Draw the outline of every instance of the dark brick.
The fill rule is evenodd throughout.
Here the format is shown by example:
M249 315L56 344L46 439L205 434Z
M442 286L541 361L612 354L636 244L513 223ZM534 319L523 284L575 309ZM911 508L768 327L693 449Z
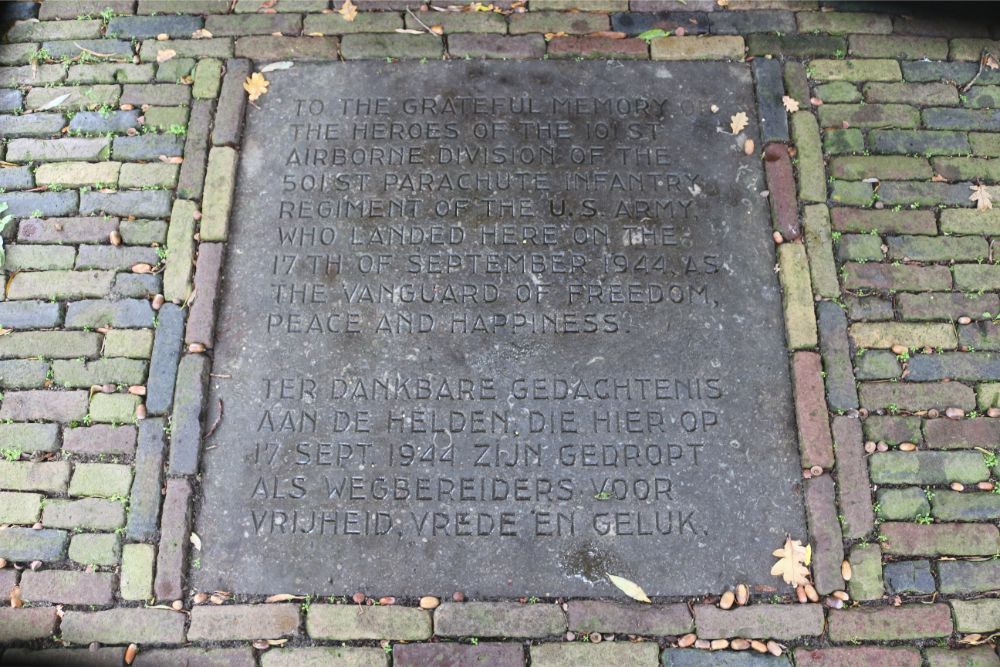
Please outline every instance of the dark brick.
M841 566L844 556L842 537L834 495L834 481L829 475L823 475L805 481L805 505L810 534L815 547L813 552L812 567L816 588L822 594L827 594L844 588L844 581L841 575Z
M117 230L119 226L119 219L111 217L78 217L74 218L27 219L21 221L18 227L17 241L21 243L60 243L71 244L107 241L111 232Z
M907 379L916 382L950 379L976 381L1000 379L1000 357L988 352L945 352L938 354L924 354L913 356L909 361Z
M55 303L38 301L0 302L0 326L9 329L33 329L56 327L60 320L59 304Z
M20 90L10 89L0 90L0 112L8 113L21 110L23 106L23 95Z
M785 147L781 144L773 144L766 149L764 165L769 193L769 201L773 225L782 235L787 240L795 240L802 234L799 224L795 180L790 158Z
M775 60L765 59L754 59L753 64L753 71L757 95L761 129L761 141L765 144L773 142L789 142L789 135L787 113L781 100L785 94L781 63Z
M645 41L637 38L617 39L598 36L567 36L553 39L548 43L548 56L555 58L569 58L574 57L593 58L648 59L648 48Z
M197 473L201 442L202 422L204 399L210 364L206 356L198 354L189 354L182 358L178 367L173 409L169 469L171 475L191 475Z
M92 191L83 193L81 197L80 212L85 214L103 213L114 216L131 216L153 218L165 218L169 216L171 205L171 192L166 190L158 190L150 191L136 190L107 193Z
M875 230L880 233L921 234L933 235L938 232L933 211L923 211L903 210L899 211L885 210L868 210L838 207L834 207L831 211L832 226L835 231L865 233Z
M904 36L876 35L850 35L850 51L851 55L869 58L885 58L918 60L923 58L936 59L947 59L948 45L946 40L940 38Z
M888 594L929 594L934 593L936 585L931 570L929 560L908 560L885 563L883 569L883 575Z
M71 302L67 308L65 322L66 328L85 328L111 327L118 328L141 328L152 327L154 314L149 301L142 299L122 299L117 301L101 300L84 300Z
M924 525L913 523L890 522L882 524L880 533L886 538L882 550L887 554L907 556L993 556L1000 548L1000 536L995 525L981 524L938 524Z
M996 590L997 581L1000 581L1000 560L965 561L959 560L942 560L937 562L938 573L940 582L940 592L947 595L990 592ZM933 579L931 579L931 590L926 592L933 592Z
M160 34L166 34L172 38L190 38L192 33L201 28L203 24L201 17L172 14L153 16L119 16L112 18L107 27L106 32L108 36L126 38L136 38L140 39L153 38Z
M936 16L898 16L894 17L893 25L895 34L912 35L924 35L942 37L989 37L987 26L982 22L969 20L964 17L951 17L935 15Z
M155 596L160 600L175 600L182 598L183 592L184 557L190 534L190 505L191 487L189 482L185 479L174 478L167 481L160 527L154 589ZM192 634L191 639L197 638Z
M931 500L932 514L936 520L948 522L957 521L994 521L1000 518L1000 495L993 493L964 493L947 490L937 490Z
M170 134L151 134L132 136L120 136L115 138L113 142L113 155L116 160L128 161L141 160L156 161L161 156L173 157L180 156L182 151L184 142L182 137Z
M243 82L249 75L251 71L251 65L249 60L241 59L231 59L226 62L226 70L221 89L212 132L212 144L216 146L238 144L242 130L244 110L246 99L246 95L243 88Z
M204 182L213 100L195 100L192 106L190 118L187 127L186 139L184 149L184 161L181 166L177 187L178 196L200 201Z
M918 154L927 156L940 155L966 155L972 151L967 136L964 132L946 131L914 130L874 130L869 133L869 144L873 153L894 154Z
M238 37L250 35L272 35L277 32L286 35L297 35L301 30L302 18L294 14L247 14L245 15L216 15L207 17L205 27L214 37Z
M185 336L185 344L200 343L211 349L214 339L213 334L217 296L225 245L218 243L203 243L199 245L198 257L194 282L196 297L191 305Z
M1000 350L1000 326L990 321L981 321L965 325L959 325L959 344L975 350ZM988 311L993 315L997 314L997 309Z
M974 319L982 319L985 313L996 314L1000 309L1000 298L995 294L967 294L955 292L912 294L905 293L897 295L897 307L903 320L946 320L953 321L963 316L968 316ZM961 344L981 348L962 339L962 327L959 331ZM966 328L972 328L978 325L966 325Z
M679 28L683 28L688 35L706 34L709 30L708 15L701 12L633 12L612 14L611 19L612 31L623 32L630 36L636 36L649 30L659 29L673 33Z
M58 135L65 124L65 117L59 113L34 113L20 116L0 116L0 133L7 137L26 137ZM9 167L2 171L9 171Z
M863 424L866 439L878 442L882 441L892 445L904 442L922 443L923 439L921 431L921 419L916 417L876 416L872 415L865 419Z
M817 305L821 352L826 372L826 394L829 407L833 410L845 410L858 408L857 392L851 363L849 342L847 336L847 318L842 308L833 302L825 301Z
M70 131L91 134L120 133L139 126L138 120L140 112L136 109L126 111L116 111L106 114L95 112L80 112L73 117L69 124Z
M831 641L842 642L862 640L906 640L939 637L948 637L952 631L952 621L949 606L943 604L909 605L898 607L861 608L846 610L830 610L829 634Z
M145 649L138 654L133 664L138 667L255 667L256 663L251 647L235 648L208 648L186 647L173 649Z
M795 648L794 654L797 667L868 667L875 665L882 667L922 667L920 651L915 648L889 648L874 646L849 648L845 647L835 647L818 649L806 648Z
M78 605L95 605L100 606L113 604L113 581L111 573L103 573L59 570L24 571L20 583L22 596L26 602L45 602Z
M892 265L872 263L866 264L848 263L843 266L842 284L845 289L866 289L925 291L947 290L951 288L951 274L945 266Z
M146 402L148 415L160 415L168 413L173 403L173 394L178 362L181 354L184 325L184 309L174 304L167 303L162 306L158 315L158 325L155 335L151 359Z
M154 644L161 643L172 644L183 643L185 635L184 628L186 619L184 614L168 610L140 608L121 608L97 612L67 611L62 620L60 628L63 641L84 644L95 642L110 644L126 644L132 642L144 644Z
M438 667L463 667L480 664L495 667L522 667L525 663L523 647L519 644L481 643L474 646L455 643L440 643L436 644L397 644L393 646L393 666L398 667L423 667L427 665Z
M58 619L56 607L18 608L0 608L0 644L7 644L15 642L28 641L39 639L48 639L54 635ZM16 656L11 656L13 649L5 652L5 657L1 662L5 665L18 665ZM3 591L5 598L9 595L9 591ZM64 663L50 663L54 664L66 664Z
M146 541L155 536L162 497L161 490L161 475L163 460L163 453L166 446L165 423L163 419L151 418L141 422L139 426L139 436L134 465L134 479L131 492L126 535L130 541Z
M77 214L78 208L78 193L74 191L64 191L62 192L11 192L0 195L0 200L8 205L5 214L17 218L26 218L37 215L46 216L65 216Z
M822 608L819 604L797 605L754 605L724 610L711 605L698 604L693 607L698 637L704 639L712 639L738 637L789 640L809 636L817 636L823 633L824 620Z
M794 15L791 11L764 9L753 11L737 11L715 12L708 14L708 18L712 34L722 34L773 33L781 32L783 33L796 32L796 27Z
M323 37L289 37L288 36L252 36L242 37L236 40L235 49L236 57L259 61L293 60L300 61L320 61L337 60L340 38L331 36ZM435 36L427 35L440 45L441 41ZM401 37L406 35L391 33L385 36ZM374 35L353 35L350 37L370 37Z
M26 649L10 649L4 653L4 665L15 665L19 667L52 667L56 665L60 667L106 667L119 665L124 662L125 647L90 647L84 648Z
M130 456L134 454L136 447L136 428L132 426L95 425L88 427L68 428L63 431L63 449L70 452L83 455L121 455Z
M786 34L757 33L747 35L748 55L759 56L773 54L787 57L832 56L838 52L847 52L847 41L845 37L822 34Z
M955 108L928 108L923 111L923 118L925 126L932 129L953 130L977 130L1000 131L1000 110L959 109Z
M543 35L504 36L500 35L466 33L450 35L448 39L448 47L450 55L458 57L514 59L540 59L545 55L546 45Z
M270 605L252 605L196 606L191 613L191 624L188 634L189 641L210 640L247 640L264 637L272 639L298 635L299 607L295 604L272 604Z
M61 560L65 555L68 539L66 531L45 528L37 530L29 528L9 527L0 531L0 557L11 561L26 562L37 560L48 562Z

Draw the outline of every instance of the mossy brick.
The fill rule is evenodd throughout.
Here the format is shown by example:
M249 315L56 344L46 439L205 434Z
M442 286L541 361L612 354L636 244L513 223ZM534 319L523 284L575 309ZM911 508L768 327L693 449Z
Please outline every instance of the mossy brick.
M33 603L60 603L74 605L107 605L113 603L112 577L111 573L102 573L66 570L25 571L20 583L22 596L25 601ZM78 535L73 538L74 541L82 536Z
M837 243L837 257L843 262L877 262L883 260L882 241L881 237L870 234L842 234Z
M956 206L971 205L968 199L969 193L969 185L960 183L901 181L883 181L879 189L880 200L886 206L907 206L913 208L924 206L936 206L949 205Z
M934 170L944 178L954 181L960 180L973 181L995 181L1000 180L1000 159L961 157L935 157L933 161Z
M897 308L903 320L956 320L960 317L967 316L973 319L982 319L985 313L996 314L1000 309L1000 298L995 294L967 294L956 292L941 292L939 293L909 294L898 294L897 299ZM960 345L964 344L960 328Z
M25 99L26 108L34 110L44 106L48 110L94 110L106 105L117 106L120 95L120 85L95 84L86 86L74 87L58 87L32 88L28 93Z
M778 246L779 276L784 295L783 304L788 345L792 349L807 349L816 347L818 339L807 256L804 244L788 243Z
M94 53L98 52L102 54L98 59L104 61L132 62L133 54L133 48L131 42L106 39L94 39L90 40L69 40L47 41L42 43L41 48L49 54L49 58L62 60L86 57L92 57Z
M154 38L159 35L164 34L171 38L185 38L190 37L192 33L203 27L203 19L198 16L190 16L178 14L170 15L144 16L115 16L108 23L106 30L107 36L122 38L136 38L141 39Z
M1000 327L993 321L981 321L967 325L959 325L959 336L960 344L971 349L982 350L1000 350ZM991 312L990 317L996 314Z
M0 303L0 326L9 329L26 329L49 328L55 327L61 320L59 305L55 303L39 301L13 301Z
M964 83L972 79L977 73L977 64L964 62L950 62L917 60L902 63L904 78L908 81L924 82L945 81ZM995 74L989 70L985 70L980 76L977 82L981 84L991 84L1000 83L1000 74Z
M62 138L58 139L15 139L8 143L6 160L14 162L29 162L33 161L52 162L80 160L93 162L107 159L110 152L110 140L106 138Z
M800 111L792 114L791 123L792 136L797 150L799 178L799 200L813 202L825 202L827 198L826 183L819 128L815 118L811 112L805 111Z
M128 245L163 245L166 240L167 222L163 220L138 219L122 221L119 227L123 242Z
M678 604L660 604L645 606L598 600L578 600L570 602L567 610L570 631L586 633L595 632L619 633L637 635L680 635L694 630L692 614L686 605Z
M928 157L936 155L967 155L971 149L966 133L953 131L911 130L892 130L873 130L869 135L869 144L873 153L892 154L920 154Z
M693 608L698 636L705 639L714 639L738 637L745 638L772 638L778 640L789 640L812 636L820 636L823 632L824 619L821 606L817 604L797 605L753 605L724 610L709 604L696 604Z
M0 531L0 558L18 562L27 562L38 560L45 562L51 562L61 560L64 556L68 539L67 533L61 530L8 527Z
M670 36L654 38L649 44L652 60L717 60L724 59L742 61L745 51L745 43L741 36Z
M185 641L185 614L170 610L142 608L120 608L95 612L81 611L66 611L60 626L62 640L85 645L95 641L104 644L128 644L132 642L147 644L179 644Z
M902 73L897 61L886 59L817 59L810 62L807 71L811 79L821 81L902 81Z
M262 14L222 15L213 15L206 18L205 29L215 37L239 37L245 35L271 35L278 33L289 35L296 35L301 31L302 20L300 16L289 14Z
M981 156L996 157L1000 157L1000 133L970 132L968 136L972 147L972 153Z
M0 116L0 131L6 138L23 137L42 137L58 135L66 123L65 116L60 113L46 113L42 112L23 115L6 115Z
M76 391L25 390L5 393L0 410L0 419L9 419L17 421L40 421L69 422L83 418L86 414L86 392Z
M844 53L847 48L847 41L845 37L818 33L793 33L789 34L756 33L747 35L748 55L757 56L771 55L791 57L832 56L839 52Z
M113 357L89 361L79 359L63 360L54 360L53 365L53 381L58 385L66 387L89 387L94 385L117 384L138 385L144 382L147 363L141 360L121 357Z
M928 291L942 291L951 289L951 275L947 267L939 266L894 265L870 263L865 264L850 263L843 265L842 282L845 289L875 289L919 292Z
M128 394L113 393L115 394L96 394L91 398L89 415L94 422L101 423L133 423L136 419L136 410L141 401L139 396Z
M848 583L848 591L852 600L866 601L879 599L885 594L882 569L882 557L881 550L878 545L868 544L858 544L851 549L849 560L852 568L852 576Z
M15 491L37 491L47 493L64 493L67 487L70 473L70 464L65 461L39 462L27 461L12 461L0 460L0 489Z
M132 474L130 465L102 463L77 463L69 487L68 494L74 496L87 496L111 498L117 496L127 496L131 486Z
M43 270L72 269L76 253L75 249L71 247L36 245L15 245L7 248L4 268L8 271Z
M976 387L977 406L979 410L984 411L992 407L1000 407L1000 383L979 383Z
M194 72L194 83L192 89L192 96L196 99L213 99L218 96L219 91L221 87L222 67L222 61L218 59L207 58L199 60Z
M30 42L35 41L96 39L101 37L102 20L46 21L17 21L6 31L5 40L9 42Z
M135 3L131 0L48 0L48 4L38 8L38 16L41 20L58 19L77 19L82 16L94 16L106 11L115 14L132 13Z
M995 521L1000 518L1000 494L983 492L975 493L964 493L952 491L940 490L935 492L932 502L932 514L936 520L948 522L961 521Z
M976 561L948 560L939 561L937 566L940 583L940 593L947 595L989 592L996 590L996 582L1000 580L1000 560L991 559Z
M1000 86L992 85L994 86L974 86L963 94L962 106L973 108L991 108L1000 106Z
M950 602L954 613L956 630L965 633L988 633L1000 629L1000 599L991 599L987 598L975 600L954 600Z
M443 53L443 44L439 37L432 35L412 35L393 33L384 34L350 34L343 37L341 45L341 52L345 60L365 59L392 58L406 59L439 58Z
M153 577L153 572L155 560L155 547L148 544L125 544L122 551L120 574L120 594L123 600L146 600L152 597Z
M209 370L209 360L204 355L188 354L183 357L178 365L175 384L170 455L170 473L176 475L197 473L201 445L202 421L204 410L204 396L207 385Z
M855 358L855 377L860 380L869 380L899 378L902 372L901 366L895 354L890 351L875 350L869 351Z
M869 183L847 181L831 179L830 184L830 200L837 204L852 206L871 206L875 199L873 186Z
M179 199L174 201L167 234L168 259L164 273L164 296L168 301L182 302L187 299L191 288L192 265L194 257L194 238L196 205L192 202Z
M43 495L35 493L0 492L0 524L34 524L39 518L41 514L41 504Z
M0 338L0 358L11 358L40 356L46 358L68 358L96 356L100 348L99 334L87 332L44 331L36 332L12 332Z
M130 129L139 127L139 110L120 110L104 114L97 112L84 111L74 115L69 124L70 132L95 135L101 134L126 132Z
M310 61L321 61L336 60L338 55L339 38L334 36L312 36L298 37L276 36L248 36L237 39L235 46L236 57L265 62L279 60ZM434 39L441 45L441 40L437 36L425 35ZM390 36L405 37L410 35L394 33ZM369 35L355 35L355 37L366 37Z
M100 328L104 327L127 328L152 327L154 323L154 313L147 299L117 299L115 300L87 300L71 302L66 308L65 328Z
M993 209L987 210L949 208L941 210L941 232L947 234L970 235L987 235L992 236L1000 234L1000 210Z
M148 39L143 41L140 48L139 55L141 62L155 62L159 53L165 50L173 50L176 58L227 58L233 56L233 44L230 38L209 38L207 39L158 41L154 39Z
M628 0L536 0L532 10L572 10L595 11L609 12L614 11L626 11L630 8Z
M849 314L849 318L853 321L878 321L894 319L893 307L890 299L881 296L869 295L861 296L849 293L842 297Z
M829 129L824 131L823 136L823 149L825 153L832 154L836 154L859 153L865 151L864 136L860 130L855 128L848 128L846 129Z
M202 206L202 217L200 223L200 237L202 241L223 241L227 238L230 212L231 212L238 154L235 149L223 146L212 148L209 157Z
M76 269L112 269L121 271L128 270L136 263L147 263L154 265L160 261L155 248L136 246L118 246L85 244L79 246L76 261Z
M978 261L987 259L989 255L989 247L985 239L976 237L937 237L915 236L891 236L886 239L888 246L890 259L907 260L926 262L969 261Z
M86 498L77 500L48 499L43 506L42 522L46 527L73 529L105 531L112 531L125 525L125 510L123 504L114 500L95 498Z
M922 111L924 125L930 129L951 130L975 130L1000 131L1000 110L984 109L966 109L943 107L930 107Z
M106 357L121 357L133 359L147 359L151 356L153 341L153 331L149 329L111 329L105 336L102 354Z
M913 484L920 485L949 484L955 482L973 484L988 479L990 474L979 452L916 451L912 452L889 451L875 453L869 458L871 479L874 484Z
M406 28L411 29L423 29L420 23L422 21L428 26L441 28L444 34L463 33L496 33L503 34L507 32L507 21L504 15L492 12L461 12L451 13L442 12L433 14L427 13L423 14L419 17L414 13L405 14Z
M421 667L425 665L494 665L498 667L521 667L524 663L524 650L520 644L495 642L470 644L461 644L454 642L411 644L399 643L392 648L393 666L398 667ZM338 664L358 664L342 662ZM383 659L377 656L376 661Z
M858 34L850 36L849 41L850 46L849 51L850 55L865 58L889 58L903 60L917 60L925 58L933 60L943 60L947 58L949 47L946 39L933 37L893 35L871 35ZM904 65L904 77L907 72Z
M354 21L348 21L341 15L335 12L327 14L309 14L304 17L302 33L306 35L341 35L355 33L393 33L398 29L402 29L404 24L402 16L398 13L390 12L359 12ZM527 16L536 12L517 15L512 15L511 20L516 16ZM606 16L603 29L607 30L607 20Z
M886 128L884 127L911 128L919 127L920 122L920 111L912 106L897 104L825 104L818 109L820 124L825 127Z
M586 34L609 30L609 18L607 14L588 12L569 13L556 11L531 11L529 12L511 14L509 18L509 30L510 34L547 33Z
M29 64L36 53L39 45L35 43L5 43L0 45L0 65L12 65Z
M122 91L121 100L122 104L160 106L170 106L185 105L190 102L191 92L191 86L171 83L154 83L150 84L124 84Z
M950 40L950 60L957 61L979 61L984 50L992 52L1000 52L1000 41L984 39L964 37L961 37Z
M327 0L277 0L271 8L275 13L289 13L320 12L325 10L329 7ZM259 12L261 9L258 0L237 0L233 9L236 14L251 13ZM360 7L364 4L364 0L359 5L360 9L372 9L372 7Z
M49 369L49 365L46 361L29 359L0 360L0 386L6 389L17 388L23 389L32 388L42 388L46 382Z
M840 294L833 252L829 212L825 205L804 206L802 219L806 246L811 276L811 282L814 293L819 296L830 298L835 298Z
M170 131L173 135L178 128L185 128L188 117L188 108L184 106L163 106L159 107L151 107L147 109L144 116L145 120L145 127L162 131Z
M0 449L8 449L25 452L49 452L57 450L59 446L58 440L59 425L51 423L8 423L0 425Z
M968 410L975 410L975 397L973 389L957 382L887 383L863 382L859 388L861 406L871 410L895 408L899 410L913 412L932 409L942 410L952 407Z
M903 442L921 443L923 441L921 427L921 421L920 417L896 416L880 416L872 415L864 420L863 424L865 436L868 440L877 441L883 441L889 444L897 444Z
M810 97L809 84L804 65L796 61L787 61L784 65L783 81L786 94L796 100L803 106L808 105Z
M593 644L563 642L538 644L530 646L531 664L535 667L578 667L586 665L633 665L637 667L653 667L658 664L659 649L656 643L647 641L634 643L621 642Z
M894 489L882 488L877 491L877 500L879 507L878 515L883 520L890 520L911 521L922 515L930 515L930 505L926 494L922 488L909 487L907 488Z
M363 614L358 614L356 610L344 605L319 604L310 606L306 615L306 628L310 638L337 640L379 639L400 640L407 641L428 639L432 635L430 614L424 610L404 607L376 607L369 609ZM376 613L369 614L368 610Z
M71 560L84 565L111 566L118 564L120 556L120 544L118 536L113 533L83 533L72 536L68 551L68 556Z
M80 213L85 215L99 213L114 216L132 216L146 218L168 217L171 204L171 193L166 190L130 190L115 192L103 192L91 191L82 193L80 201Z
M208 146L211 120L214 109L214 103L207 100L195 100L192 106L185 139L184 153L185 159L181 166L176 193L178 197L200 199L202 193Z
M982 290L993 290L1000 289L1000 266L984 264L955 264L953 268L956 289L973 291Z
M859 33L886 35L892 32L892 24L890 16L880 14L859 12L801 12L796 15L799 31L804 33L809 32L821 32L834 34Z
M714 12L708 14L712 34L782 33L794 33L796 29L795 18L793 12L780 9L762 9L757 11L747 12L742 11L722 12Z
M132 426L117 426L95 425L87 427L81 426L65 429L63 435L63 449L68 452L88 456L116 455L131 456L136 450L136 428Z
M1000 441L1000 420L991 418L982 418L956 420L943 418L924 420L923 430L927 446L932 449L951 449L996 448L996 444Z
M388 667L388 654L381 648L331 646L329 647L303 647L287 648L280 651L271 651L261 657L262 667L322 667L326 665L336 664L345 667ZM418 644L412 646L430 646Z
M825 475L812 478L804 482L805 490L804 494L807 523L814 548L812 563L813 580L817 591L824 595L845 588L845 583L841 573L844 556L842 528L838 518L835 496L835 484L831 476ZM811 467L809 461L803 456L803 467Z
M34 640L45 640L55 635L58 619L56 606L46 607L16 608L12 607L0 609L0 641L6 644ZM13 664L19 659L19 652L25 659L32 660L38 656L40 651L30 651L26 649L7 649L5 654L6 660ZM6 589L2 594L9 595Z
M198 606L193 609L191 615L191 623L188 633L188 641L211 640L248 639L255 637L265 637L273 639L298 635L299 607L294 604L282 604L260 605L239 604L220 606Z
M547 604L527 605L503 602L473 602L461 604L447 602L434 613L434 635L449 637L472 636L507 637L527 637L538 638L559 635L565 632L567 625L566 615L558 605Z
M637 38L618 39L597 35L556 37L549 42L546 57L551 58L622 59L647 59L649 55L649 47L645 41Z
M36 181L38 185L73 187L107 185L112 186L117 183L121 162L60 162L49 164L43 164L38 167L35 173Z
M842 306L830 301L825 301L817 304L821 351L826 372L826 390L829 409L837 411L854 409L858 408L858 399L850 355L850 347L847 335L847 319Z
M157 82L170 83L183 83L182 79L187 76L191 75L198 61L194 58L173 58L157 65L155 79Z
M830 162L830 174L835 178L849 180L862 180L872 178L887 180L929 179L932 175L932 171L927 159L915 157L879 156L848 156L832 158Z
M816 96L825 103L853 103L861 100L861 94L857 87L854 83L846 81L834 81L816 86Z
M474 33L450 35L448 43L449 54L456 57L518 60L543 58L546 50L546 44L542 35L530 34L514 36Z
M828 633L831 641L838 642L901 640L910 640L941 637L949 637L953 630L950 610L947 604L912 604L895 607L869 607L835 610L830 611Z
M1000 664L1000 659L990 646L975 646L977 647L955 649L930 647L926 650L927 662L928 667L995 667Z
M172 188L176 186L180 165L159 163L138 164L134 163L127 163L122 166L119 181L119 188L151 188L155 187Z

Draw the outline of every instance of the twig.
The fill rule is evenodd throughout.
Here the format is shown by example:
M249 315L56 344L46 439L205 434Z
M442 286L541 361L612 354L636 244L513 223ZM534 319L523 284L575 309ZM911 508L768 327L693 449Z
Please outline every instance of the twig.
M960 89L962 93L967 92L980 77L984 70L988 57L991 55L985 48L981 53L978 70L974 77Z
M214 422L210 428L203 437L204 441L211 437L217 428L220 423L223 416L223 410L224 406L223 402L220 397L218 400L218 413Z
M414 18L414 20L430 34L436 34L425 24L407 7L407 13Z
M119 54L107 53L102 53L91 50L83 47L74 41L74 45L82 51L96 57L109 58Z

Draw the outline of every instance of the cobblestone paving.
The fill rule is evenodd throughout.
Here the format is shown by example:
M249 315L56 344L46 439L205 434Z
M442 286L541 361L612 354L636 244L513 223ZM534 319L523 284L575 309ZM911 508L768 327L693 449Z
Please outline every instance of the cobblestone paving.
M980 64L985 53L1000 56L1000 25L892 15L889 4L672 0L536 0L504 12L427 13L423 0L355 0L362 13L348 23L327 0L48 0L4 3L11 22L0 48L0 198L9 216L0 337L0 592L13 603L0 611L1 664L158 665L580 665L1000 665L991 635L1000 629L1000 462L1000 247L1000 209L975 211L971 187L1000 196L1000 70ZM199 563L188 537L204 420L202 398L210 366L215 302L239 149L247 75L265 62L367 59L582 58L751 61L765 145L761 147L776 234L800 439L815 588L786 599L755 591L747 605L721 610L718 597L636 604L602 600L446 601L430 612L411 600L361 609L347 599L235 599L186 587L186 571ZM636 35L657 27L672 34L647 41ZM399 33L439 25L444 35ZM786 114L782 97L797 101L801 110Z

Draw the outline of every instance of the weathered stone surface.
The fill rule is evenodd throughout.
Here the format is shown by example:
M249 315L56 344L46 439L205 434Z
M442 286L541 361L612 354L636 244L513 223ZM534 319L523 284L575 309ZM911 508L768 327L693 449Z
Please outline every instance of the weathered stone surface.
M246 96L242 86L251 69L251 61L244 59L231 59L226 62L226 71L221 89L212 132L212 144L216 146L238 144L243 124L244 109L246 102Z
M164 304L158 314L158 324L153 345L147 388L146 404L149 415L161 415L169 411L173 402L175 380L182 347L182 339L184 327L184 313L182 308L174 304Z
M274 639L298 635L299 611L297 604L272 604L270 605L254 605L196 606L191 613L191 625L188 631L188 639L192 641L207 640L248 640L256 638Z
M393 606L362 608L350 605L319 604L310 606L306 615L306 629L310 638L317 639L343 640L382 639L408 641L416 641L431 638L431 618L429 612L419 609Z
M164 295L167 300L177 302L185 302L190 294L192 267L194 252L194 238L196 207L193 202L177 199L173 204L167 234L168 259L164 273Z
M207 648L193 647L162 649L147 649L140 652L133 664L137 667L173 667L177 665L183 665L187 667L255 667L256 663L252 649L248 646L240 648ZM301 667L310 663L304 662L295 662Z
M940 555L959 556L994 555L1000 547L1000 538L996 526L979 524L940 524L924 525L912 523L883 523L880 530L887 540L882 544L884 553L907 556L936 556Z
M1000 576L1000 561L992 560L965 561L961 560L943 560L938 562L938 570L941 592L945 594L957 594L980 593L995 590L997 581ZM933 590L933 578L931 578L929 587Z
M200 233L202 241L226 241L234 189L238 154L234 149L223 146L213 147L209 155L202 206L202 217L200 223Z
M871 479L877 484L948 484L953 482L974 483L987 479L990 473L978 453L921 451L905 452L892 451L873 454L869 459Z
M133 642L155 644L181 644L185 638L185 614L159 609L129 608L120 608L98 612L66 611L60 626L62 638L72 643L87 644L94 641L106 644L127 644Z
M993 632L1000 627L1000 600L994 599L964 600L953 600L951 604L955 617L955 629L960 632L969 633Z
M472 646L458 643L421 644L397 644L393 646L393 666L398 667L423 667L427 665L433 665L441 667L456 667L481 664L499 667L524 667L524 649L520 644L506 643L481 643Z
M166 190L155 190L153 191L124 191L112 193L105 193L92 191L82 193L80 203L80 213L84 215L99 213L115 216L129 216L153 218L169 216L171 204L171 193Z
M125 524L125 511L123 505L119 501L94 498L87 498L79 500L48 500L43 509L42 523L48 527L74 529L87 529L103 531L113 531Z
M997 667L1000 663L1000 657L988 646L979 646L968 648L955 649L943 648L928 648L926 652L928 667Z
M828 475L811 478L805 482L805 500L807 520L809 526L811 539L814 545L812 564L813 579L818 592L825 594L844 589L844 581L841 575L841 564L844 559L843 540L835 504L833 479Z
M869 545L859 544L852 548L850 555L850 562L852 570L852 576L848 584L848 592L852 599L862 601L879 599L884 595L884 591L881 549L876 545Z
M924 594L932 594L935 590L936 586L929 561L923 560L904 560L886 563L883 569L883 573L887 594L903 594L907 593ZM958 564L963 561L953 561ZM942 592L944 592L942 579Z
M56 607L20 608L0 608L0 642L9 643L49 638L54 634L58 620ZM16 654L11 660L17 660ZM6 656L3 663L7 663ZM5 655L12 652L8 650Z
M806 648L797 648L794 652L797 667L824 667L835 664L839 667L866 667L870 665L879 665L883 667L920 667L922 663L919 649L906 647L900 648L891 648L876 646L867 646L863 647L835 647L818 649Z
M846 610L831 610L829 618L829 635L832 641L843 642L861 640L902 640L949 636L952 631L952 619L947 605L941 604L931 605L910 605L899 607L861 608Z
M817 345L818 339L814 307L814 301L805 246L799 243L787 243L779 246L778 253L780 282L784 293L783 303L787 340L789 348L797 350L813 348Z
M113 603L112 575L108 573L86 572L59 570L42 570L38 571L26 571L21 578L20 585L23 599L28 602L47 602L77 605L107 605Z
M653 667L658 664L658 646L653 642L642 642L634 643L618 642L589 645L578 643L560 642L562 643L545 643L531 646L529 650L533 667L570 667L591 664L596 665L625 664L640 667Z
M190 354L183 357L178 366L172 418L171 445L169 459L169 468L172 475L195 474L198 470L199 455L201 446L202 418L205 408L204 399L210 365L209 359L204 355Z
M126 534L130 540L147 540L155 535L162 497L160 490L163 453L166 446L166 440L164 430L166 425L163 419L147 419L139 424L139 435L134 464L134 475L135 481L132 486Z
M803 468L818 466L829 469L834 463L833 445L829 427L829 421L823 388L821 360L819 354L807 352L797 352L793 357L792 364L793 378L795 389L795 408Z
M626 604L594 600L578 600L569 602L568 614L569 630L577 632L623 633L633 635L681 635L692 631L694 626L691 614L686 605L678 604L643 606L630 603Z
M42 529L36 530L31 528L15 527L8 527L0 531L0 557L8 560L17 562L39 560L47 562L60 560L64 557L68 540L67 534L64 530Z
M865 454L863 447L861 427L859 420L846 417L834 417L832 428L837 470L837 491L842 521L843 535L851 540L867 535L875 524Z
M847 318L842 308L833 302L825 301L816 306L819 313L818 321L820 336L820 347L826 373L825 383L828 406L832 410L846 410L858 408L858 396L851 364L850 349L847 333Z
M700 604L694 606L695 626L699 637L705 639L729 638L733 637L788 640L820 635L823 631L824 619L822 607L818 604L811 604L794 606L776 605L754 605L726 610L710 605Z
M77 391L60 391L30 390L26 391L5 393L0 411L0 419L11 419L17 421L29 421L38 420L62 422L69 422L83 419L88 410L87 392Z
M495 602L469 602L465 603L446 603L434 612L434 633L439 636L452 637L477 636L502 637L525 637L538 638L563 634L566 629L566 616L558 605L550 604L527 605L515 603Z
M189 482L182 478L167 479L160 526L154 593L158 599L165 600L179 599L183 593L184 556L190 537L190 505L191 487ZM249 637L239 637L245 639Z

